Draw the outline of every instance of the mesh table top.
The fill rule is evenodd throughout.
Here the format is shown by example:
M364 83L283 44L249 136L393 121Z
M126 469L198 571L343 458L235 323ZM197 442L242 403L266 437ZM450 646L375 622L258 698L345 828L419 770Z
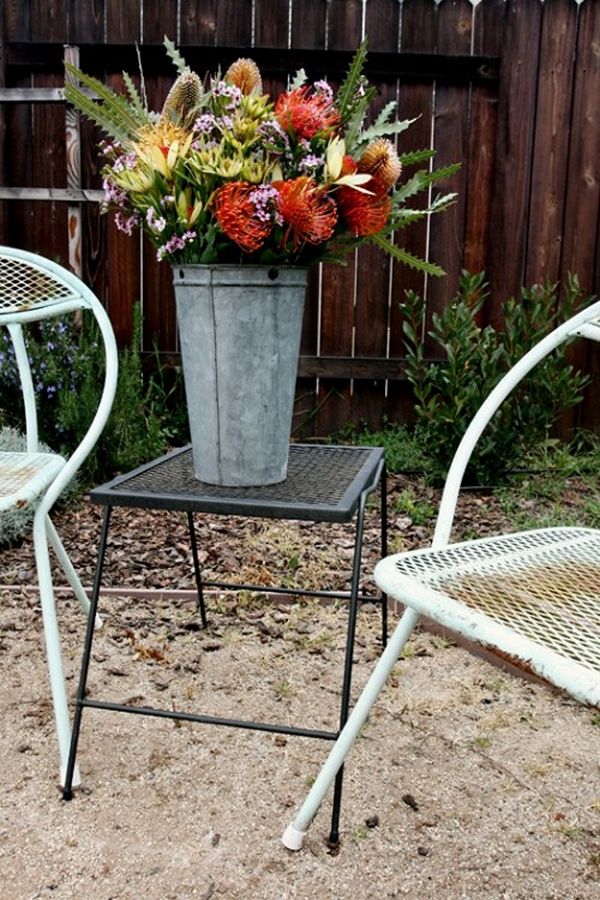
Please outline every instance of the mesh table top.
M226 487L210 485L199 481L194 475L191 448L184 447L92 490L90 499L102 505L154 508L272 518L283 518L319 521L349 521L354 516L362 491L375 485L380 475L384 456L383 448L328 446L293 444L290 448L287 479L279 484L257 487Z

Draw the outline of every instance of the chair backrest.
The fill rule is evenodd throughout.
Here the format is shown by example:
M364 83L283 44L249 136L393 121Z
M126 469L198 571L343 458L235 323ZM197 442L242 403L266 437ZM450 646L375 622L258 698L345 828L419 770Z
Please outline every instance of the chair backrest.
M600 342L600 300L573 316L552 331L521 358L502 378L486 399L470 423L456 451L447 475L437 518L432 544L433 549L446 545L449 541L459 492L466 469L474 449L482 433L504 400L532 369L555 349L571 338L579 336Z
M47 495L49 508L94 445L109 415L115 393L118 363L117 349L110 321L100 301L79 278L59 265L31 252L0 245L0 325L7 325L13 345L21 383L25 413L28 452L36 452L38 448L38 423L32 375L22 331L23 324L63 315L88 308L95 317L100 329L106 360L104 384L98 408L85 436L71 455L66 466Z

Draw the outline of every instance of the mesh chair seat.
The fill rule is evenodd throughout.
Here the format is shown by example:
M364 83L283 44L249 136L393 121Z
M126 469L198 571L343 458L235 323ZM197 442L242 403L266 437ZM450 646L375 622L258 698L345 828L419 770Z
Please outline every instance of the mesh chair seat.
M30 452L0 452L0 512L15 507L22 508L38 498L49 486L65 464L65 460L57 454Z
M391 556L379 563L376 570L376 581L397 599L445 627L503 652L522 668L529 668L556 685L566 688L583 701L600 703L600 531L583 528L550 528L476 540Z

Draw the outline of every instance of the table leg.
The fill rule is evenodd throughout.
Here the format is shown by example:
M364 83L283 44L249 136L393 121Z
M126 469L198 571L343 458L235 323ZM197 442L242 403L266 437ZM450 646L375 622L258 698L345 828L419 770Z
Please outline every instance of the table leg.
M77 693L70 748L63 791L63 800L72 800L72 783L75 766L81 719L86 688L99 595L107 541L109 525L112 508L108 505L105 510L98 553L91 601L88 616L83 656Z
M348 719L350 702L353 660L361 566L361 558L364 527L364 519L368 492L362 492L357 517L348 619L340 718L340 733ZM337 774L335 781L331 825L329 839L330 845L337 845L339 838L339 825L343 780L343 766L341 766Z
M381 559L385 558L388 554L388 534L387 511L387 469L384 461L381 473L380 480L380 489L381 509L380 513L381 525ZM382 593L381 597L382 611L382 647L385 648L387 644L388 634L388 599L386 594Z
M187 513L188 525L194 568L195 579L197 588L197 603L200 614L203 627L207 629L207 620L203 590L203 585L199 561L198 550L192 513L189 510Z

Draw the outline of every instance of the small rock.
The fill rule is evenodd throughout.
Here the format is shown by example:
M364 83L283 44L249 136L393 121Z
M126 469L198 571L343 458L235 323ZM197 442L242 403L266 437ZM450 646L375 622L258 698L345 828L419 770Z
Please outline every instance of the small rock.
M379 817L375 813L375 815L368 817L365 821L366 827L371 829L376 828L379 824Z

